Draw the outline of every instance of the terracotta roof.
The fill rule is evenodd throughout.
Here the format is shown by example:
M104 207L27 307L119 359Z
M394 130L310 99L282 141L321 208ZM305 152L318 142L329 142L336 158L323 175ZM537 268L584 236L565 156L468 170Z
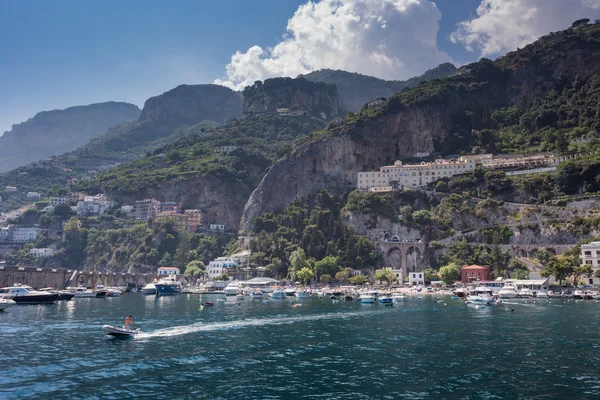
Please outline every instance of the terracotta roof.
M464 266L460 269L463 270L489 270L489 266L471 265L469 266Z

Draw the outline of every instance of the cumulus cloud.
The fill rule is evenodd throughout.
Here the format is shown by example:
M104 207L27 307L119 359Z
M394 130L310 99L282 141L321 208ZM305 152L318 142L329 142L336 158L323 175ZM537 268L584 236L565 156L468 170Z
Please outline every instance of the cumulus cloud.
M459 24L456 31L451 34L450 39L455 43L462 43L470 51L479 51L482 56L496 56L523 46L550 32L564 29L570 26L575 20L583 18L600 18L600 0L482 0L477 9L477 17Z
M214 82L236 89L241 89L257 80L278 76L294 76L323 68L342 69L389 79L402 79L421 74L427 69L451 60L448 55L438 50L437 45L438 23L442 15L433 2L426 0L322 0L308 2L299 7L288 22L285 36L272 48L265 48L255 45L244 52L239 51L234 54L226 68L226 76Z

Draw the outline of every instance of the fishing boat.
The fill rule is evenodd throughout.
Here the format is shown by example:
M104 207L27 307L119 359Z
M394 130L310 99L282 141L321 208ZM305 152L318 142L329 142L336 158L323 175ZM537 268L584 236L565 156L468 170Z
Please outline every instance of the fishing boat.
M375 303L376 297L373 295L369 293L364 293L360 295L359 300L360 303L370 304Z
M181 294L183 287L181 283L176 280L175 276L171 275L167 275L169 276L165 276L155 284L156 290L156 296L177 295Z
M0 288L0 298L12 300L17 304L53 304L58 298L58 293L53 293L43 292L35 290L28 286L22 285L16 285L11 287Z
M156 293L156 288L154 283L147 283L142 289L142 294L147 295L155 295Z
M0 298L0 311L3 311L12 306L16 304L16 302L15 301L10 299Z
M128 329L120 328L108 325L104 325L103 328L106 332L107 334L112 336L129 337L133 337L141 332L139 329L132 330Z
M272 291L274 292L269 293L269 297L273 299L281 299L285 298L285 294L282 288L276 288Z

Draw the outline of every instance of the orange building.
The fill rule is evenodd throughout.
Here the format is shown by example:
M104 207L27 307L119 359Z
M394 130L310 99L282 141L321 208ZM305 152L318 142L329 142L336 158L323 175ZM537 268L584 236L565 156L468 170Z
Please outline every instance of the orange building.
M490 280L490 267L488 266L473 265L467 266L466 265L461 268L461 279L462 283L468 283L474 281L486 281Z

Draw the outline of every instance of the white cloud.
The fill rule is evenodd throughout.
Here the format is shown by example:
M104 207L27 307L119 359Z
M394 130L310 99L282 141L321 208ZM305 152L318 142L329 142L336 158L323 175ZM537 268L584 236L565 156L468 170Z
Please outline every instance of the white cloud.
M389 79L402 79L421 74L427 69L451 60L448 55L438 50L437 45L438 22L442 16L433 2L426 0L322 0L309 2L299 7L288 22L286 35L272 48L264 49L256 44L245 52L237 51L226 68L226 76L214 82L236 89L241 89L257 80L278 76L294 76L322 68L343 69Z
M479 51L482 56L496 56L523 46L550 32L564 29L570 26L575 20L583 18L600 18L600 0L482 0L477 10L477 17L471 20L460 23L450 38L455 43L462 43L470 51Z

